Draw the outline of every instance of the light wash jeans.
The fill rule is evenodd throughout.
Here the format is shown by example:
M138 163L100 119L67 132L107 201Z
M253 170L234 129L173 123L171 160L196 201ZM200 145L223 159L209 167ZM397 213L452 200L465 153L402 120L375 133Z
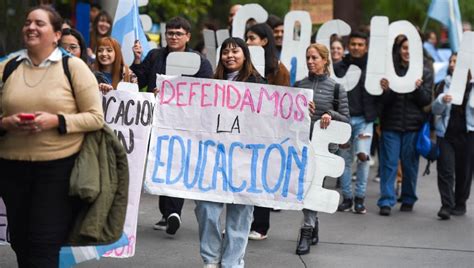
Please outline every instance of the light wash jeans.
M253 206L236 204L226 204L226 213L225 234L223 239L219 219L225 204L206 201L196 201L196 205L195 212L199 227L200 247L200 254L205 264L221 264L221 268L237 268L244 267L244 257L251 225L253 218Z
M352 129L351 137L349 142L350 146L349 148L339 148L338 155L344 158L345 162L345 167L344 172L340 179L341 181L341 188L344 199L353 199L351 180L352 178L352 165L354 157L359 153L363 153L369 157L373 133L373 122L366 122L364 116L353 116L350 121ZM355 187L354 191L355 197L364 198L365 196L368 177L370 168L369 161L363 161L357 160L357 166ZM359 138L360 133L370 135L370 138Z
M416 143L418 132L382 131L380 147L380 197L377 203L379 207L387 206L392 207L397 203L395 189L395 184L398 166L398 160L401 159L402 171L403 175L402 180L402 188L401 195L402 203L412 205L417 201L416 188L419 164L419 155L416 151Z

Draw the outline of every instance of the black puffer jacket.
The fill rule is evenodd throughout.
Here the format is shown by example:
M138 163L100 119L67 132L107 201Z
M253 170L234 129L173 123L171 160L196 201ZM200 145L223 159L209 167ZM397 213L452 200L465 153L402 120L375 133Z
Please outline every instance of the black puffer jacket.
M426 112L424 114L423 107L431 103L432 98L433 76L429 63L425 62L423 70L423 84L412 92L404 94L396 93L390 89L384 92L382 95L380 103L381 119L381 126L382 130L397 131L401 132L418 131L427 118ZM401 76L405 75L408 69L398 64L395 69L398 75Z
M342 85L340 85L339 93L338 108L336 111L334 108L334 91L336 82L327 75L317 75L311 74L302 80L298 81L294 84L294 87L313 89L313 102L315 103L316 113L311 119L310 137L311 137L314 124L317 120L319 120L324 113L329 113L333 120L349 123L349 108L347 94Z

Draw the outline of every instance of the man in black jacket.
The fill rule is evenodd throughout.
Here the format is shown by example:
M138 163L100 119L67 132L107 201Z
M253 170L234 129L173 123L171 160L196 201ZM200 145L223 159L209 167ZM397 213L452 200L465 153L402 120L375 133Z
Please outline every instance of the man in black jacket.
M366 74L368 43L368 36L360 32L352 32L349 37L349 42L348 46L349 54L344 58L342 63L335 69L335 73L339 76L344 76L350 65L354 64L360 68L362 73L358 83L352 90L348 89L348 95L350 115L351 116L350 123L352 127L352 131L350 140L347 144L341 145L338 154L345 159L345 170L341 178L341 185L343 197L343 201L338 207L338 211L353 211L360 214L366 214L366 209L364 203L367 181L369 173L369 158L372 139L373 127L373 123L377 116L376 101L376 97L369 94L364 87ZM355 188L353 195L351 182L352 176L352 164L355 154L357 157L357 167Z
M135 56L134 64L130 67L137 76L140 88L147 86L149 92L157 92L156 85L156 74L166 74L166 59L170 52L194 52L187 45L191 37L191 27L189 22L185 19L181 17L175 17L166 23L166 31L165 35L167 44L166 48L153 49L148 53L143 62L140 61L141 55L141 48L138 41L133 48ZM169 234L174 235L180 226L181 222L181 212L185 199L165 196L160 196L159 201L159 208L163 218L154 225L154 229L159 230L165 230ZM208 60L204 58L201 55L201 61L199 71L192 77L205 78L212 78L213 74L212 67Z

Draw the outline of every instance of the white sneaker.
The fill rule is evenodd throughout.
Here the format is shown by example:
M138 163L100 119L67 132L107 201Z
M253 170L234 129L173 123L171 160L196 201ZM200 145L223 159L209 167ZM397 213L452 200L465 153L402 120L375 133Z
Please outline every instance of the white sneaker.
M249 234L248 238L251 240L255 240L259 241L262 240L267 239L268 235L264 235L259 233L255 231L251 231Z
M162 231L166 230L167 224L167 222L166 218L162 217L162 219L153 226L153 229L158 230L162 230Z

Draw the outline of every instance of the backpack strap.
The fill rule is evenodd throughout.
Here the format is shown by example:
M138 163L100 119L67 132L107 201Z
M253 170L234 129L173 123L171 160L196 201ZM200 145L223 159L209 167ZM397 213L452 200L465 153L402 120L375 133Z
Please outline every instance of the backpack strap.
M339 97L340 85L341 84L337 83L336 82L334 90L333 105L333 109L334 111L338 111L339 105Z
M19 56L18 56L9 60L5 66L2 78L2 82L5 83L10 76L18 67L22 62L22 60L18 61L17 60Z

